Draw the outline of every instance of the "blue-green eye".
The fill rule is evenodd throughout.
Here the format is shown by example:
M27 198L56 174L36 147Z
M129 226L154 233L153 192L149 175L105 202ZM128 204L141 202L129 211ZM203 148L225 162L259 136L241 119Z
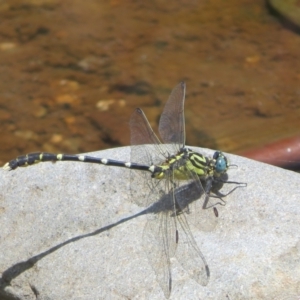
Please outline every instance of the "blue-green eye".
M216 158L215 169L217 173L222 173L226 171L228 167L227 162L227 160L224 155L220 152L215 152L214 157L215 160Z

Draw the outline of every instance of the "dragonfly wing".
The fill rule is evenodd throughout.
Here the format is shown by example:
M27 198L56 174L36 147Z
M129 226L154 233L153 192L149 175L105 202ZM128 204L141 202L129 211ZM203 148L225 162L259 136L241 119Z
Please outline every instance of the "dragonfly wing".
M205 286L209 283L210 273L208 265L203 255L197 245L191 232L188 224L184 214L180 214L177 216L178 232L179 238L176 253L176 258L183 268L187 271L191 278L192 278L201 285Z
M150 209L151 213L148 214L148 220L143 232L143 246L149 261L156 275L157 280L163 291L166 298L169 298L172 286L172 282L170 258L175 256L176 246L177 248L176 235L176 217L173 211L173 194L171 193L166 194L161 192L162 196Z
M167 151L161 143L153 131L145 115L142 110L138 108L132 115L130 120L131 140L131 162L149 166L158 164L165 160L165 156L168 156ZM147 207L158 200L157 190L161 189L160 185L162 184L159 180L153 179L150 172L135 170L130 169L130 186L132 199L137 205Z
M143 111L139 108L137 108L132 115L130 121L131 143L131 161L133 162L150 165L160 163L166 159L164 158L168 156L163 146L151 127Z
M159 127L159 133L162 140L169 147L171 147L170 151L173 155L180 150L185 144L185 129L184 110L185 90L186 86L184 82L181 82L173 89L165 106L162 114L160 118Z
M172 280L170 260L169 245L170 239L166 237L165 231L167 230L166 226L167 222L166 217L164 213L160 213L159 220L153 219L148 221L144 229L143 242L143 246L147 254L147 256L151 266L155 273L156 279L164 293L166 298L170 297L172 286ZM174 241L175 239L175 232L174 234Z

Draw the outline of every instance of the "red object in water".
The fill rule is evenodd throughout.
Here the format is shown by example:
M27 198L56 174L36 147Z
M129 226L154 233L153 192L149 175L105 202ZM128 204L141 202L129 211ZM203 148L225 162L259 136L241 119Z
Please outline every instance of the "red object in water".
M280 140L266 145L260 148L255 149L247 151L240 153L240 155L256 160L288 169L296 170L300 168L300 136L299 136L289 138Z

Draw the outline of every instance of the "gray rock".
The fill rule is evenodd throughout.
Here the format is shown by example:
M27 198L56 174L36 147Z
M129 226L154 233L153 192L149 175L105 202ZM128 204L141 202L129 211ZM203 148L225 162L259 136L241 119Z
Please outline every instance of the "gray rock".
M0 298L9 299L163 299L164 295L158 283L142 246L142 235L147 217L142 208L134 204L130 199L129 169L69 162L41 163L41 164L8 172L0 169ZM247 182L247 187L238 189L225 198L226 206L219 206L218 224L212 231L204 231L190 224L191 231L209 266L211 276L207 286L202 286L193 281L176 260L172 258L173 287L170 299L300 299L300 175L295 173L229 154L230 161L239 167L229 169L229 180ZM129 147L92 153L96 156L125 160L129 160ZM208 155L213 155L210 150L196 149ZM231 187L227 184L221 190L227 190Z

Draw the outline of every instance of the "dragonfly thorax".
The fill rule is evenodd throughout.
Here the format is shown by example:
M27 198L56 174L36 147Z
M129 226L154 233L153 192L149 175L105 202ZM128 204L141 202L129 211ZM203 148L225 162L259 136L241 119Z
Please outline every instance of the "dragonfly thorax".
M194 175L196 175L201 179L206 179L209 177L219 177L223 174L228 170L228 161L222 152L218 151L215 152L212 159L209 158L188 148L182 148L182 150L176 155L170 157L164 162L160 165L156 166L155 165L151 166L150 170L152 173L152 178L159 179L164 179L171 178L179 180L186 180L190 178Z

